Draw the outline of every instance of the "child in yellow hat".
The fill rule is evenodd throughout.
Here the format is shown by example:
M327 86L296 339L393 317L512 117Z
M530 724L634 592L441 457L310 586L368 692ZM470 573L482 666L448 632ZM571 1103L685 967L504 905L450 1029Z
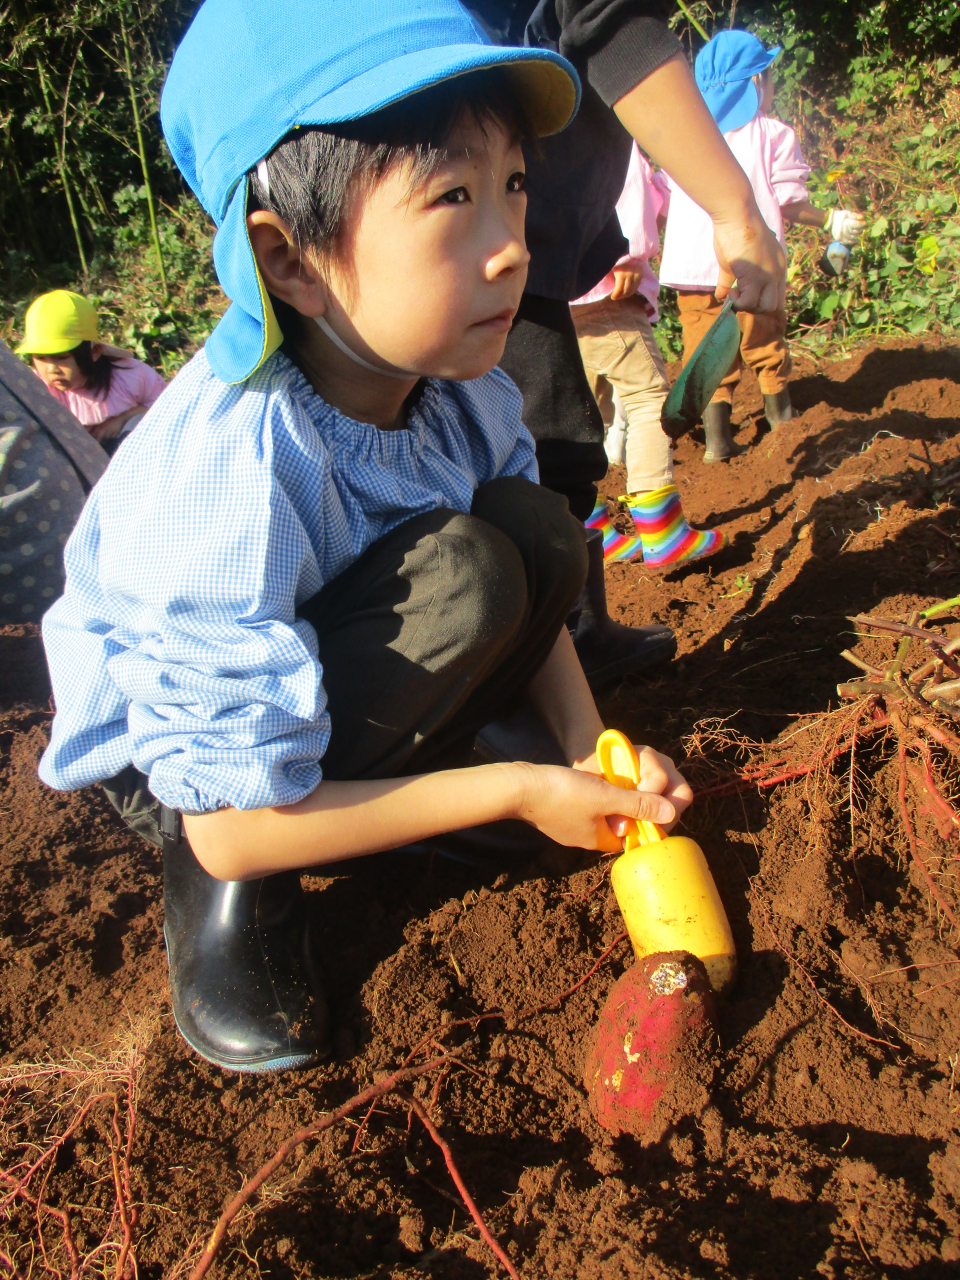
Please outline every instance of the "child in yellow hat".
M64 405L108 452L113 452L165 389L165 381L153 368L124 352L101 343L98 338L98 317L95 309L86 297L67 290L55 290L37 297L28 310L25 317L26 339L17 349L20 355L30 355L33 370L46 386L51 395Z

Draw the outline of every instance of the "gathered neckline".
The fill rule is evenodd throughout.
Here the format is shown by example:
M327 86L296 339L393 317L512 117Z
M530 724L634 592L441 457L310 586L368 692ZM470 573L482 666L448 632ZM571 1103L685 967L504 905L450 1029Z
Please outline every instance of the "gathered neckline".
M325 435L332 435L342 445L357 447L377 447L380 452L393 453L398 448L415 448L420 445L426 431L434 425L436 412L445 402L454 399L444 391L445 381L426 377L421 380L421 392L416 402L409 408L406 426L387 430L352 418L327 401L314 389L298 366L282 352L276 352L272 358L278 362L289 379L288 385L291 392L303 405L311 418Z

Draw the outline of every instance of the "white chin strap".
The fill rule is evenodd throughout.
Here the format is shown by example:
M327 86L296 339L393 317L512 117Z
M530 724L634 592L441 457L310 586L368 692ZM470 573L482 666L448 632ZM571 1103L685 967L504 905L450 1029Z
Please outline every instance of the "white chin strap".
M355 353L334 331L323 315L314 317L316 323L329 340L344 354L360 366L369 371L380 375L406 381L412 378L419 378L418 374L389 371L378 367L370 363Z

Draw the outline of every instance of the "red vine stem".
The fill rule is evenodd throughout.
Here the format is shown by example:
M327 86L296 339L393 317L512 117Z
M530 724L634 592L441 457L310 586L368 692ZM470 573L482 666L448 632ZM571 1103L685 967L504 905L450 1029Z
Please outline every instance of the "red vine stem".
M947 731L927 721L923 716L914 715L909 718L910 727L921 730L934 740L954 753L960 755L960 739Z
M81 1260L73 1236L71 1220L68 1212L45 1204L37 1197L32 1195L21 1185L13 1189L15 1197L23 1200L34 1208L38 1224L41 1220L41 1214L45 1213L54 1218L60 1223L63 1239L63 1245L70 1263L69 1280L77 1280L80 1274ZM3 1171L0 1171L0 1178L7 1182L15 1182L15 1178ZM42 1227L40 1227L40 1242L44 1255L45 1266L47 1261L43 1244ZM47 1270L54 1270L48 1266Z
M4 1250L0 1249L0 1266L6 1267L6 1273L10 1280L26 1280L24 1274L18 1269L12 1259Z
M190 1273L189 1280L202 1280L212 1266L233 1221L242 1207L250 1201L259 1189L285 1162L299 1145L331 1127L365 1104L370 1105L354 1139L354 1148L377 1100L396 1089L398 1085L456 1060L446 1053L414 1068L407 1064L436 1037L463 1026L474 1027L488 1018L526 1019L561 1004L589 980L612 952L628 936L625 932L618 935L581 979L559 995L540 1005L528 1008L515 1015L495 1011L449 1023L441 1028L434 1028L410 1051L399 1069L387 1078L363 1091L320 1120L294 1133L278 1149L272 1158L249 1179L221 1214L200 1259Z
M792 965L794 965L811 988L820 1003L839 1020L841 1024L857 1036L873 1043L899 1051L900 1046L880 1038L871 1036L845 1019L830 1001L823 996L817 987L816 982L804 965L782 943L772 925L765 907L750 882L750 894L760 911L767 929L776 947Z
M915 745L920 752L924 763L922 785L929 793L935 807L939 810L941 817L947 820L956 828L960 828L960 815L939 790L932 772L932 762L929 744L919 739Z
M424 1107L414 1096L398 1090L399 1095L411 1109L416 1112L431 1138L443 1154L447 1169L470 1215L477 1226L482 1238L501 1263L512 1280L520 1280L519 1275L509 1258L487 1227L458 1170L449 1147L433 1123Z
M364 1105L381 1097L395 1089L399 1084L433 1070L447 1061L447 1054L414 1067L401 1068L383 1080L372 1085L317 1121L297 1131L284 1141L274 1154L245 1184L224 1210L207 1242L202 1255L190 1274L189 1280L199 1280L206 1275L216 1258L231 1224L239 1212L253 1197L267 1179L276 1172L302 1143L315 1137Z
M784 771L769 778L755 777L741 777L732 782L701 790L695 793L695 798L711 795L718 795L736 793L753 787L766 788L809 774L819 767L827 767L842 755L848 754L851 743L845 741L826 756L818 755L808 764Z
M906 791L907 771L906 742L901 738L899 745L900 775L898 785L898 801L911 855L924 878L937 905L954 927L960 931L960 923L952 909L942 898L937 884L925 861L919 851L913 826L906 807Z
M614 950L628 936L625 931L620 933L616 937L582 978L571 987L553 999L540 1005L526 1009L515 1015L517 1020L524 1020L539 1013L547 1011L561 1004L587 982L599 969L604 962Z

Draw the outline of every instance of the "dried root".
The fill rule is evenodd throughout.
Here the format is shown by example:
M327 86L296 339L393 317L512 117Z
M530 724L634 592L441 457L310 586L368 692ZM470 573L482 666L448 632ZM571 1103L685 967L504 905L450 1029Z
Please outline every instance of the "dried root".
M0 1165L0 1219L22 1223L26 1215L33 1223L30 1238L21 1237L13 1256L0 1249L0 1265L9 1276L23 1276L19 1254L28 1253L32 1261L38 1257L46 1274L76 1280L88 1275L112 1275L115 1280L136 1280L138 1269L136 1251L139 1211L132 1186L131 1161L136 1132L138 1093L145 1051L155 1031L156 1017L145 1016L132 1023L103 1056L83 1051L59 1062L15 1063L0 1070L0 1111L3 1117L0 1138L4 1152L13 1152L13 1162ZM82 1207L55 1202L54 1172L58 1154L83 1131L93 1129L107 1150L113 1205L105 1228L91 1226ZM22 1141L21 1131L46 1131L46 1144ZM102 1209L89 1206L102 1224Z

